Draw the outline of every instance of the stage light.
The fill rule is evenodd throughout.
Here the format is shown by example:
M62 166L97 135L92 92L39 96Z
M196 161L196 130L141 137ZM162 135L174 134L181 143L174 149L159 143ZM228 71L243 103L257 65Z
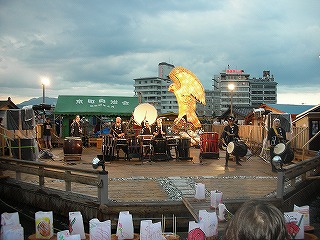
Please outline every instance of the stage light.
M283 162L281 157L277 155L273 157L272 162L273 166L275 167L277 171L283 171Z
M103 173L106 172L105 169L105 162L102 158L101 160L98 156L94 158L93 158L92 162L92 166L95 170L96 169L100 166L102 167L102 171Z
M43 97L42 103L45 104L45 87L49 85L50 83L50 82L49 78L45 77L44 76L41 80L42 87Z

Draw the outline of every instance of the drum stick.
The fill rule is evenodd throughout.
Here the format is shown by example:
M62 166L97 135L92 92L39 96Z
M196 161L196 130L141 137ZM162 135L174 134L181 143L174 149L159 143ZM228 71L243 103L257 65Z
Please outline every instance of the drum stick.
M299 135L304 132L307 128L306 128L302 130L298 133L290 140L286 143L285 142L286 146L288 144Z
M109 128L117 135L118 138L119 136L119 135L113 128Z

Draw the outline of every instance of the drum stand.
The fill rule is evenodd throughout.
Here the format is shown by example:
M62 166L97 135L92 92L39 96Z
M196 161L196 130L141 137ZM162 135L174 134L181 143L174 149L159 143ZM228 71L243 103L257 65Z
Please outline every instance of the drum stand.
M251 155L246 159L247 161L252 157L258 157L267 163L269 163L268 159L267 158L268 154L266 150L265 149L265 143L261 144L258 144L258 146L251 147L251 149L249 148L251 152Z

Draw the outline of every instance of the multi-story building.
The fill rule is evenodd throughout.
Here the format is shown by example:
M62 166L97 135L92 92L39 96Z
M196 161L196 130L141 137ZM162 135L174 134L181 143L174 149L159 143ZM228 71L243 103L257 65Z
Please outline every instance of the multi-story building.
M229 68L220 72L220 75L214 75L213 81L212 90L205 89L206 101L206 105L197 104L197 115L200 117L206 117L219 116L228 109L231 105L234 107L256 107L264 103L267 104L275 104L277 101L277 84L274 80L273 76L270 76L270 71L263 71L263 78L250 78L250 74L244 72L244 70L238 70ZM169 86L172 82L168 76L171 71L174 67L174 65L163 62L158 64L158 76L154 77L134 78L134 91L136 95L140 96L142 102L146 102L154 105L158 112L158 114L171 113L178 113L178 104L174 93L168 91ZM234 84L234 90L229 89L230 84Z
M175 66L164 62L158 64L158 77L135 78L134 89L135 94L141 97L142 102L151 103L157 110L158 114L164 113L168 113L172 112L177 113L178 111L178 104L174 93L168 91L168 87L172 82L168 76L171 71Z
M227 110L230 106L237 107L256 107L263 103L277 103L277 84L274 80L273 76L270 77L270 71L263 71L263 78L250 78L250 74L244 72L244 70L228 69L221 71L219 75L215 75L213 79L213 90L216 101L212 102L217 106L213 107L216 111L216 115L220 115ZM229 87L233 86L233 88Z

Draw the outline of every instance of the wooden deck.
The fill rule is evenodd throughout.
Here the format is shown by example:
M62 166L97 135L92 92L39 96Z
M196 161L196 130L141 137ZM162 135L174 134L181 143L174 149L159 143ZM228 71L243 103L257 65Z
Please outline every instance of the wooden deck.
M219 190L223 192L223 199L248 198L263 198L273 194L276 188L277 179L277 175L271 171L271 166L262 159L256 156L252 156L247 160L243 159L241 167L231 161L227 170L224 166L225 160L225 153L221 151L218 159L199 159L200 150L192 147L190 150L190 156L193 160L180 160L158 161L151 162L141 161L137 158L127 161L120 159L106 163L106 169L109 175L109 199L117 202L126 201L157 201L174 200L181 201L182 197L191 198L195 195L195 183L201 183L205 184L206 190L206 197L210 198L210 191L215 190ZM80 161L64 161L63 148L55 148L51 151L54 155L53 159L41 159L41 161L48 162L55 164L71 165L75 167L92 169L92 159L101 153L97 147L84 148ZM80 185L77 189L80 193L84 191L88 192L87 187L83 189ZM60 183L53 182L49 185Z

